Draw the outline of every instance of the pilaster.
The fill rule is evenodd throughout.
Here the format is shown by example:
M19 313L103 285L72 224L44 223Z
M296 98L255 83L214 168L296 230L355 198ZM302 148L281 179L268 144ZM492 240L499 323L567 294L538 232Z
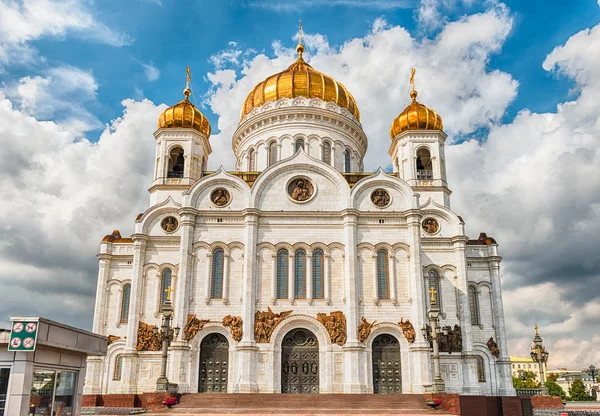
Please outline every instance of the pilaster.
M105 323L107 292L107 283L111 265L112 254L111 256L112 248L112 244L108 243L102 243L101 248L101 253L97 256L99 260L99 267L94 316L92 331L99 334L104 335L106 322Z

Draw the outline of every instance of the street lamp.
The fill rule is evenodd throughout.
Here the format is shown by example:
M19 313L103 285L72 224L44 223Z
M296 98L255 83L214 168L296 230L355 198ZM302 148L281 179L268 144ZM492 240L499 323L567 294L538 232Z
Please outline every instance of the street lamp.
M445 389L444 382L441 377L439 347L439 339L440 331L441 329L446 336L448 333L448 327L440 328L439 323L440 308L439 307L435 295L437 291L433 287L427 292L431 293L430 302L427 314L429 321L429 325L421 329L424 338L433 345L434 380L433 386L434 390L434 393L443 393Z
M171 339L171 321L173 312L173 308L170 297L172 291L170 286L166 289L167 297L163 305L162 312L163 317L162 320L162 324L160 330L156 327L153 328L153 333L161 339L162 343L162 350L161 373L160 377L157 379L156 388L157 392L168 392L172 388L176 388L175 384L169 382L166 373L167 369L168 349ZM180 328L175 326L174 331L175 339L179 335Z
M532 360L538 364L540 370L541 390L541 395L548 395L549 393L547 386L545 384L545 378L544 367L548 360L549 354L543 345L543 340L540 336L538 330L539 326L535 325L536 335L534 336L533 343L530 354Z

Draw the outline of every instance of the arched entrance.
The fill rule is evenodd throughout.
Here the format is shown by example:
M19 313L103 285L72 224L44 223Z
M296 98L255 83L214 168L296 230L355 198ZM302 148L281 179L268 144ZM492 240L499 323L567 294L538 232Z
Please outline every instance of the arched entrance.
M390 394L401 393L401 387L402 383L401 376L401 369L400 348L398 340L394 336L387 334L383 334L375 337L372 346L373 393L378 394Z
M319 348L317 337L309 330L302 328L298 328L287 333L282 342L281 369L281 393L319 394Z
M215 332L204 337L201 343L200 350L200 361L198 391L201 393L227 393L229 354L229 347L227 339L222 335Z

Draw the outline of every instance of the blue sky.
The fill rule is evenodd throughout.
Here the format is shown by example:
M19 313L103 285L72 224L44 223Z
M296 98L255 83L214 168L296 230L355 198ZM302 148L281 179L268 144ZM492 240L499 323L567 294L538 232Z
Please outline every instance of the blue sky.
M416 85L420 101L439 112L445 122L447 167L453 210L465 219L467 234L472 238L485 231L500 243L506 320L512 355L526 354L536 322L551 351L551 365L580 367L600 360L600 304L600 292L592 290L600 280L600 85L600 0L559 1L397 0L192 1L174 0L0 0L0 186L2 190L0 234L0 290L13 293L0 304L0 322L12 315L40 315L89 329L91 323L98 268L96 256L101 238L115 229L130 236L135 216L147 208L155 151L153 134L160 111L182 99L186 64L192 67L194 101L209 118L213 131L208 169L234 169L231 141L245 96L263 79L287 67L294 59L298 20L303 19L309 64L343 83L356 98L370 146L364 160L367 171L390 166L388 128L408 102L410 67L417 66Z

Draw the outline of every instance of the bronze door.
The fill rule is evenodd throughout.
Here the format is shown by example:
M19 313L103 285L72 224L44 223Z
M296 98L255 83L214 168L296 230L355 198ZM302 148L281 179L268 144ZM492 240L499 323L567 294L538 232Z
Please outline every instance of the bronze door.
M288 333L284 338L282 344L281 377L281 393L319 394L319 350L317 338L312 332L305 329L295 329Z
M373 379L373 390L375 394L388 394L401 393L401 372L400 349L398 340L393 336L386 334L382 334L375 338L373 342L372 349Z
M229 347L227 339L221 334L214 333L206 336L201 342L199 380L198 391L202 393L227 393Z

